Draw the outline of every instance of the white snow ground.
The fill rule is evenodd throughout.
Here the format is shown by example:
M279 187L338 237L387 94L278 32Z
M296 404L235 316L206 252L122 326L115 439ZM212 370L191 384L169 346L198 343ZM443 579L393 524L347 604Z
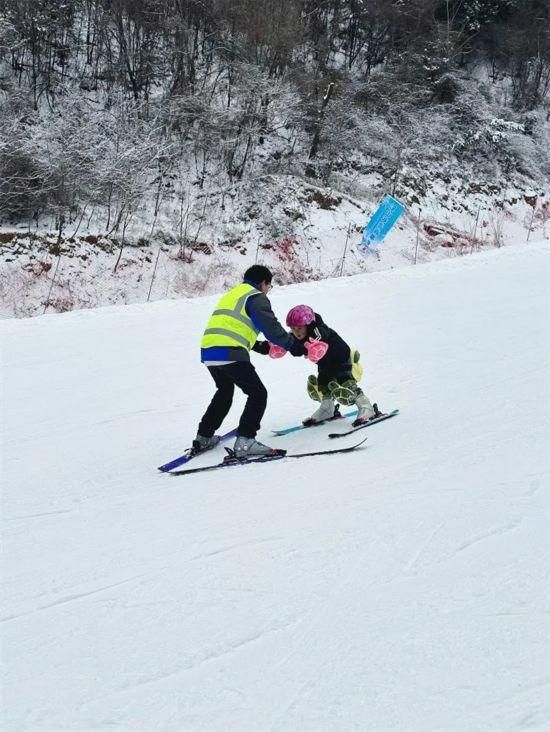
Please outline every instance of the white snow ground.
M3 395L3 608L2 612L3 730L241 731L458 730L544 729L550 724L549 617L549 245L541 243L404 269L273 289L272 302L281 317L292 304L308 302L364 354L366 391L384 408L401 407L401 416L364 431L368 447L352 454L252 466L178 478L158 474L154 467L176 455L187 445L213 390L206 370L197 362L199 337L215 298L162 302L1 322ZM269 389L270 399L260 438L270 441L270 429L294 423L314 409L303 389L309 363L289 356L277 362L258 356L254 360ZM333 446L322 427L271 441L292 451ZM226 428L233 426L244 401L239 397ZM221 456L222 450L199 458L205 464Z

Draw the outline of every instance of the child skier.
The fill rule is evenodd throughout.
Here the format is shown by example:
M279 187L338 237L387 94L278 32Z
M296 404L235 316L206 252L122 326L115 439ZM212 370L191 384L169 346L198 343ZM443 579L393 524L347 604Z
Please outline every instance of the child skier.
M318 348L319 361L317 359L318 375L309 376L307 382L308 395L314 400L320 402L320 407L302 424L309 426L333 418L338 408L335 402L346 406L356 404L358 408L358 414L352 426L357 426L380 414L377 405L373 405L357 384L362 375L362 369L359 363L359 352L351 349L338 333L326 325L320 315L316 313L308 305L297 305L288 312L286 320L287 325L298 340L304 342L310 353L313 349Z

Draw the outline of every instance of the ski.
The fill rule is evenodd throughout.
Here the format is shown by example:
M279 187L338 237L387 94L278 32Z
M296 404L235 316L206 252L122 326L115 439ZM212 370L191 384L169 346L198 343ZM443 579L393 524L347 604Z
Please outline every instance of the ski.
M277 430L272 430L272 433L278 436L283 436L300 430L307 429L320 426L332 421L343 418L348 417L354 416L358 413L358 409L356 409L343 414L339 412L331 418L315 424L311 425L306 425L302 424L290 427Z
M352 446L328 450L316 451L303 453L287 454L285 450L277 450L276 454L263 456L256 458L248 458L240 459L233 456L231 454L218 464L201 467L173 471L168 474L176 476L216 470L220 468L257 463L269 462L286 458L299 458L350 452L361 446L365 442L367 438L365 438Z
M377 423L388 419L395 416L399 413L399 409L396 409L390 412L382 414L364 423L350 429L344 432L333 433L329 433L328 437L332 439L344 437L354 433L357 431L370 426Z
M158 470L162 472L168 472L186 463L194 457L209 450L204 450L196 451L193 447L189 447L182 455L167 463L158 467ZM221 442L236 436L237 432L237 428L236 428L219 437Z

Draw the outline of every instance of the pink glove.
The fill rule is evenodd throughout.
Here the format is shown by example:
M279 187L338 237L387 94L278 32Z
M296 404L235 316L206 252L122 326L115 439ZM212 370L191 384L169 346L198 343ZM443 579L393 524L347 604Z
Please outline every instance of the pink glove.
M270 343L269 353L268 354L271 358L276 359L284 357L286 353L286 350L280 346Z
M304 346L308 352L306 357L311 361L316 363L323 358L327 351L329 346L326 342L320 341L310 338L310 342L304 343Z

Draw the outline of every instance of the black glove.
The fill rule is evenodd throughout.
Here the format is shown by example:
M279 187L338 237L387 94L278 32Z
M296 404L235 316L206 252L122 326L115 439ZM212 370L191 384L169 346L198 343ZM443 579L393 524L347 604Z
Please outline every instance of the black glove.
M268 341L257 341L252 348L252 350L263 355L269 355L270 345Z
M292 356L299 357L305 356L307 352L303 344L303 342L292 336L292 343L287 349L291 354Z

